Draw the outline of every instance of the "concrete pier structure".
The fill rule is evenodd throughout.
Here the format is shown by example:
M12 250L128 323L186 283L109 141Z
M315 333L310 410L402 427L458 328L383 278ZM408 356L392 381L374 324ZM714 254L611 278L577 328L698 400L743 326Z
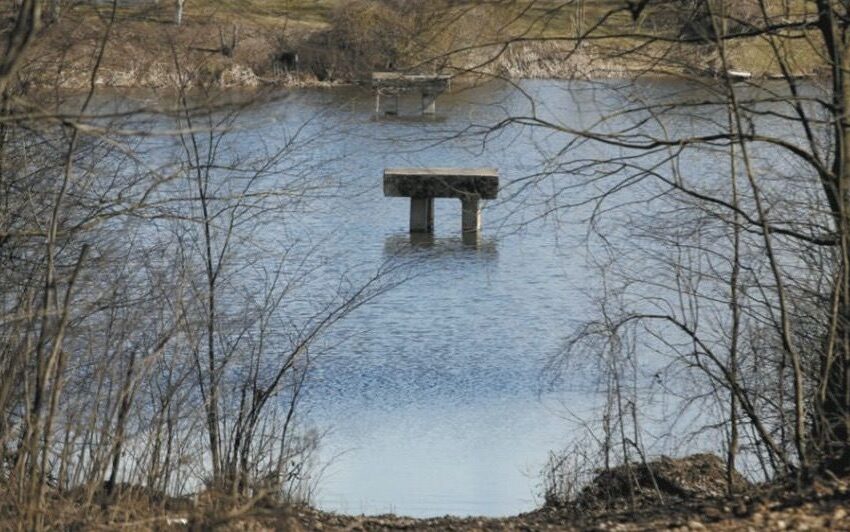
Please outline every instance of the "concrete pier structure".
M428 197L411 197L410 212L410 232L423 233L432 233L434 228L434 198Z
M389 168L384 171L383 182L384 194L388 197L410 197L410 233L432 233L434 226L434 198L459 198L462 204L462 231L464 238L477 238L481 225L480 199L495 199L498 194L499 182L498 171L493 168L477 168L473 169L453 168Z
M450 84L450 76L444 75L416 75L391 72L374 72L372 76L372 85L376 92L376 114L398 115L399 94L406 92L419 91L421 95L421 115L436 115L436 103L438 96L447 90ZM382 107L382 97L384 102Z

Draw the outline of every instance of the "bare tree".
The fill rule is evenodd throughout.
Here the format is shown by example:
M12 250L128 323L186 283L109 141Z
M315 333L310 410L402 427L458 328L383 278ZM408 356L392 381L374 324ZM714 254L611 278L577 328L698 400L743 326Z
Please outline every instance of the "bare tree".
M95 506L110 520L112 507L125 500L142 498L152 505L205 488L244 508L262 497L285 498L310 492L306 470L317 440L313 432L303 432L297 412L318 339L337 322L399 281L390 263L367 274L341 275L334 291L314 292L314 253L280 237L271 246L260 229L280 222L335 184L322 181L292 156L311 140L302 128L249 152L238 149L239 131L234 126L242 111L260 102L259 96L235 104L217 93L213 82L191 93L182 74L171 106L154 110L98 95L97 76L120 13L114 1L96 46L88 90L67 99L57 93L33 93L17 76L39 35L44 2L24 0L14 12L0 66L0 361L0 479L2 503L26 529L60 525L56 505L76 501L67 519L84 521ZM174 52L175 70L182 73L179 53Z
M549 200L550 211L591 207L590 236L598 245L603 293L599 300L600 317L576 332L566 351L598 354L604 372L612 377L617 424L608 425L620 438L621 455L642 454L639 414L653 416L648 403L659 393L681 398L673 425L696 416L704 420L692 437L716 430L723 434L730 472L742 452L768 476L793 472L803 477L824 470L841 473L850 469L850 347L847 330L850 317L850 268L848 250L848 93L846 36L850 14L842 1L654 1L598 3L566 2L551 9L538 2L519 2L514 27L507 37L453 51L457 54L482 53L481 59L468 72L499 76L499 65L532 46L556 46L558 60L575 66L570 72L581 81L574 86L603 93L607 104L588 128L541 112L534 93L526 94L529 112L477 130L485 139L499 129L518 127L544 128L564 138L543 171L512 184L519 193L543 181L558 194ZM584 12L580 29L555 25L579 9ZM657 90L641 80L660 75L671 82ZM756 53L768 56L760 73L751 71ZM613 73L626 82L598 80ZM693 163L702 160L718 161L712 166ZM640 216L627 209L642 204Z

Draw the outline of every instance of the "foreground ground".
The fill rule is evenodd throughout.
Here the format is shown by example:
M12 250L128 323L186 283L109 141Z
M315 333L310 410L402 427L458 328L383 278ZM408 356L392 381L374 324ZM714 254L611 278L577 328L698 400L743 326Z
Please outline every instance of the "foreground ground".
M827 497L809 500L755 501L707 501L701 504L648 508L634 512L626 510L583 516L578 516L566 510L545 509L504 519L456 518L413 519L394 516L362 517L332 515L309 510L296 511L295 515L282 523L278 520L267 521L265 527L278 528L283 525L292 530L355 530L372 531L395 530L446 530L469 531L502 530L624 530L730 530L734 531L765 530L850 530L850 504L845 495L838 497ZM255 522L262 528L262 518Z
M308 531L379 531L402 530L454 531L637 530L730 530L734 531L781 530L850 530L850 480L828 479L808 483L804 487L787 484L751 485L743 477L732 475L734 496L725 495L728 480L721 460L715 456L703 454L679 459L662 458L644 465L621 466L599 474L567 502L550 504L542 509L506 518L462 518L449 516L424 519L416 519L393 515L359 516L333 514L305 506L284 506L257 504L222 504L222 498L209 499L194 497L191 505L186 498L166 504L166 509L143 508L137 495L124 496L119 504L94 506L84 513L77 507L77 516L61 522L54 518L51 524L57 528L80 530L147 530L151 529L249 531L273 530ZM0 522L0 529L15 528L12 519ZM58 510L51 514L60 518L63 512Z
M499 519L442 517L427 519L414 519L391 515L379 516L351 516L326 513L309 508L294 509L284 514L277 510L254 511L247 515L227 521L220 521L214 528L225 530L360 531L420 530L437 531L483 531L608 530L612 531L663 530L697 531L704 530L744 531L781 530L815 531L822 530L850 530L850 499L846 484L838 484L811 491L802 496L772 497L768 496L696 501L687 504L657 505L634 510L625 509L581 514L568 509L547 508L512 517Z
M850 482L833 479L814 482L804 487L752 486L740 475L732 475L733 489L739 494L726 496L727 478L723 462L717 456L702 454L676 460L663 458L645 465L621 466L599 474L568 502L552 505L529 513L503 519L457 518L411 519L394 516L366 517L339 516L308 509L294 510L286 525L293 530L632 530L850 530Z
M578 513L569 509L547 508L507 518L459 518L450 516L426 519L415 519L392 515L374 516L356 516L332 514L305 507L284 510L268 508L223 515L194 516L178 513L106 522L99 520L75 523L71 526L53 523L62 529L85 530L198 530L253 531L279 530L297 532L316 531L390 531L395 530L428 531L570 531L577 530L622 531L674 530L685 531L718 530L729 531L794 530L799 531L850 530L850 495L845 484L826 487L798 496L771 497L766 496L708 500L645 507L635 510L626 509ZM0 529L16 529L10 521L0 522Z

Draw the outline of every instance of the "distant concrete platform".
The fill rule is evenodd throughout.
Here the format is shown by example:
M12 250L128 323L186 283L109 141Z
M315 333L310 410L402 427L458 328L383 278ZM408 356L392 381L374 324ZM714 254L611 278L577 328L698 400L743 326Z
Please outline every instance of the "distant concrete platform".
M451 76L447 75L413 74L407 74L396 72L372 72L372 84L374 89L409 90L428 88L432 88L442 92L446 90L450 84Z
M480 207L479 203L481 199L494 199L498 197L499 181L498 170L494 168L390 168L384 170L383 183L384 195L388 197L411 197L410 232L433 232L434 220L433 198L459 198L462 203L462 233L467 234L476 234L480 231L481 221Z
M407 74L396 72L373 72L372 77L372 85L376 92L376 113L380 114L383 110L384 114L391 115L398 115L399 93L417 90L421 92L422 102L421 111L423 115L432 115L436 113L436 103L437 97L448 89L452 77L447 75L413 74ZM382 95L389 96L382 107Z

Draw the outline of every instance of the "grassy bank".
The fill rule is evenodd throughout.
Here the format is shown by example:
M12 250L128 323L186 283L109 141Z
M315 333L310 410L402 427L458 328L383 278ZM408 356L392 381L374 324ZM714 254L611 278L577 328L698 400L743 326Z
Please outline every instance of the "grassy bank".
M47 37L20 74L21 82L41 87L86 88L92 80L90 73L107 29L111 27L95 82L98 86L165 89L179 83L192 86L244 87L349 83L365 79L375 70L404 70L521 78L622 77L641 71L699 76L716 68L717 60L705 46L683 50L664 41L650 42L624 34L662 32L671 22L656 17L634 22L622 8L623 3L604 0L586 3L582 11L548 0L529 4L517 2L411 2L401 6L388 1L358 0L347 2L340 0L252 0L244 1L188 0L181 25L175 24L175 9L171 2L123 4L113 13L110 6L77 4L44 30ZM732 68L753 73L757 78L780 74L769 41L754 38L730 43L729 56ZM791 68L800 75L814 74L821 62L804 42L791 55ZM606 24L593 31L607 37L576 45L574 37L595 27L604 18Z

